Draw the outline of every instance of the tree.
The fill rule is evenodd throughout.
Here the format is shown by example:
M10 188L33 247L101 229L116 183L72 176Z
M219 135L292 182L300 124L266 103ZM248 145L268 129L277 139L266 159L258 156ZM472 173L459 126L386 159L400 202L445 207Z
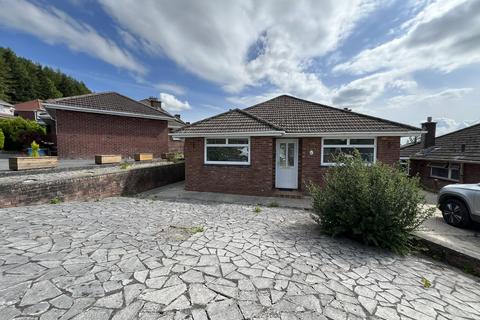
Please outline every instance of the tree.
M7 69L6 64L3 58L4 57L0 55L0 99L6 101L10 100L7 94L8 90L7 77Z
M25 58L17 57L11 49L0 48L0 99L13 103L23 102L35 99L46 99L85 94L91 92L85 84L63 73L59 70L54 70L48 67L44 67Z

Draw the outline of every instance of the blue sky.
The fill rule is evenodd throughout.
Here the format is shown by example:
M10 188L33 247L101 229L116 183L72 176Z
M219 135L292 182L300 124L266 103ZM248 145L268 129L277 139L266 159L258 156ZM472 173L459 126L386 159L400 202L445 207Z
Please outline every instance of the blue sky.
M416 125L430 116L437 120L440 134L480 121L480 80L480 0L419 1L331 0L320 1L252 0L232 1L212 0L198 1L84 0L52 1L0 0L0 46L11 48L19 55L59 69L83 81L94 91L117 91L136 99L152 96L160 97L168 111L181 114L186 121L194 121L234 107L245 107L280 94L287 94L340 107L350 107L356 111Z

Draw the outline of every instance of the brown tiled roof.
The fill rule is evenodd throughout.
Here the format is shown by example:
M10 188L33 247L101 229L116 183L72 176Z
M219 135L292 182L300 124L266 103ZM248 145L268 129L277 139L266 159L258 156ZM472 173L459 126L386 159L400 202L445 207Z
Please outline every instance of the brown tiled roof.
M411 143L404 145L403 144L400 148L400 157L409 157L418 152L422 150L422 142L418 141L420 142Z
M268 124L270 130L283 131L287 133L304 134L312 133L377 132L399 132L420 131L421 129L411 126L387 120L332 107L286 95L282 95L267 101L242 110L250 117L248 124L242 123L242 118L248 118L244 115L240 118L238 109L233 110L215 117L200 121L176 131L183 134L221 132L249 132L266 130ZM230 117L229 113L236 113Z
M173 117L165 113L147 105L115 92L106 92L102 93L95 93L50 100L45 103L62 106L70 106L85 110L85 113L92 109L94 110L108 112L118 112L134 114L149 117L149 116L156 117L169 117L173 119Z
M42 109L41 100L37 99L29 101L20 103L19 103L15 105L15 111L35 111L40 110Z
M277 131L282 132L282 129L243 110L238 109L234 109L209 118L208 118L186 126L174 132L198 133L224 133L228 132L235 133L256 132Z
M425 149L422 148L421 142L411 145L405 146L401 148L401 156L404 154L416 159L437 160L454 161L463 162L461 161L480 162L480 123L475 125L437 137L435 140L435 146ZM465 151L462 153L462 145L465 145Z

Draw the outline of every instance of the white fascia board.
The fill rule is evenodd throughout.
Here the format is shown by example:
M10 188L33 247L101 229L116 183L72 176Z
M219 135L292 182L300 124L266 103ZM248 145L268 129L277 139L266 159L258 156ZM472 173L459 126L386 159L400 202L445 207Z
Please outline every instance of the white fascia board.
M282 136L286 133L283 131L261 131L259 132L234 132L222 133L218 132L212 133L171 133L168 135L179 138L200 137L231 137L254 136Z
M352 137L357 136L366 137L393 136L408 137L413 135L417 135L422 133L426 133L426 131L404 131L402 132L328 132L320 133L322 132L316 133L285 133L285 137Z
M168 121L173 119L170 117L162 116L144 115L135 113L115 111L103 110L86 108L84 107L80 107L61 105L56 104L42 103L46 108L49 108L59 110L74 111L78 112L91 113L111 115L128 117L143 118L147 119L164 120Z
M455 159L447 159L440 157L431 157L425 158L416 156L412 156L411 155L410 160L431 161L443 162L456 163L463 163L476 164L480 164L480 161L471 160Z

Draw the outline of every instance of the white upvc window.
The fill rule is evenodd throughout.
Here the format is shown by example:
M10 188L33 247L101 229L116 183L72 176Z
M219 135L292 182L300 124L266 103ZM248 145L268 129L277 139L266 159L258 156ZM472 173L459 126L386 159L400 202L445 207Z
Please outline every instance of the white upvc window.
M222 137L211 138L205 138L204 163L207 164L239 165L250 165L250 137L230 137L228 138Z
M376 138L372 137L341 137L337 138L322 138L321 155L321 166L330 166L335 165L334 158L341 153L346 154L352 154L354 150L358 150L363 160L368 163L375 163L376 159Z
M458 182L460 179L460 166L459 164L447 163L431 163L430 166L430 176L434 178L438 178L440 179L454 181Z

